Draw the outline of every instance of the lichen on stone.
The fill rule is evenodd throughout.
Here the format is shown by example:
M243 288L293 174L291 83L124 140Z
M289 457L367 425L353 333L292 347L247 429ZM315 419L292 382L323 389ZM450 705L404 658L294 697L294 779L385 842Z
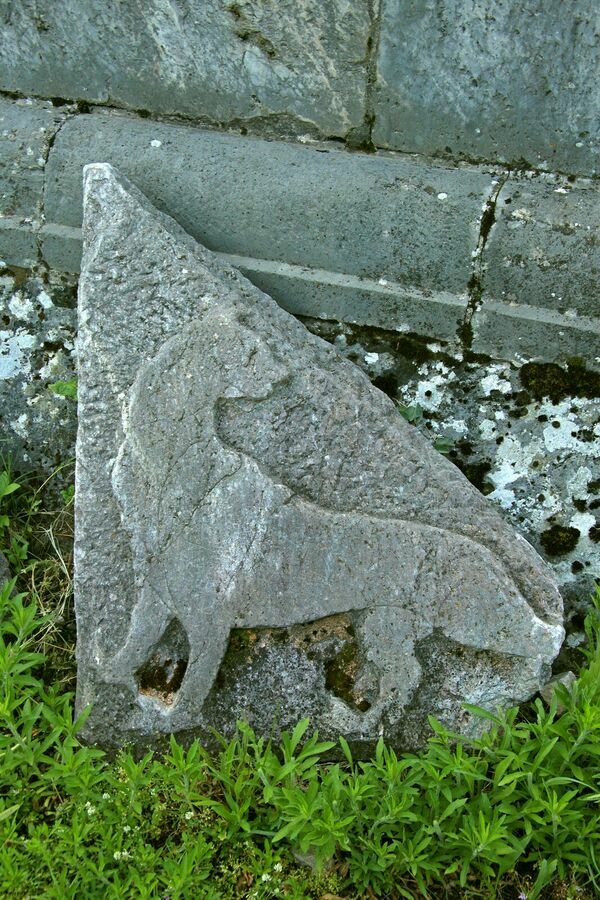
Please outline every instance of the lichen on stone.
M57 383L73 381L74 375L74 350L76 323L76 296L77 282L74 277L46 271L33 272L15 267L4 267L0 272L0 418L3 445L0 452L11 456L13 464L17 470L29 469L48 474L73 457L76 428L76 403L50 388Z

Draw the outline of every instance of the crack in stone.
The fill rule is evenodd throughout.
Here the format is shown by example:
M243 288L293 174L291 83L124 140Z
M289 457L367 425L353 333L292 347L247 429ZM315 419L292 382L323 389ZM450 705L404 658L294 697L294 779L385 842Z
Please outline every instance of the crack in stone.
M47 273L49 267L43 255L42 233L45 222L45 209L47 185L47 166L57 138L67 121L75 115L77 111L73 110L65 113L57 124L53 131L44 142L41 154L43 162L43 176L39 207L37 224L35 229L36 251L37 265L40 270Z
M232 587L235 583L239 574L242 570L246 562L251 556L254 546L261 537L264 537L263 520L261 516L255 524L250 538L243 552L242 558L231 575L226 585L223 594L228 598ZM259 506L262 510L262 505L265 495L265 490L262 490Z
M485 271L484 252L490 234L496 220L496 208L499 195L510 176L510 171L505 171L491 181L491 189L484 205L479 223L479 230L477 243L473 256L471 275L467 285L467 306L462 320L457 330L457 335L461 348L465 351L471 351L473 339L473 331L472 322L475 314L481 306Z
M345 143L349 149L372 153L378 149L373 140L373 133L376 117L377 60L378 59L381 27L381 0L368 0L369 28L365 56L365 109L363 121L360 125L351 129L345 136Z
M249 134L260 137L264 134L259 126L274 123L288 123L288 127L269 132L266 139L284 140L296 144L298 131L309 132L314 142L335 143L340 144L350 150L361 150L368 153L383 150L390 157L435 160L476 167L487 166L507 166L502 159L480 157L465 153L449 154L445 150L435 149L425 154L413 151L391 149L386 145L372 143L371 147L363 145L367 133L367 143L371 142L375 121L375 92L377 80L376 66L381 24L380 0L369 0L371 15L371 27L367 42L366 60L367 64L365 114L364 122L344 135L325 132L312 121L290 112L268 112L262 115L232 118L228 120L218 120L206 115L193 115L182 113L162 113L142 107L120 104L109 96L104 100L84 100L76 97L66 98L51 97L33 92L23 92L0 89L0 97L9 100L33 99L41 102L46 101L74 107L60 125L59 131L68 119L95 111L115 111L153 122L203 128L216 131L236 131L243 136ZM521 176L561 176L588 181L594 183L600 181L600 174L590 173L583 174L564 169L549 170L537 167L527 160L508 166L509 173ZM363 136L355 143L353 139L359 132ZM368 126L365 133L365 122Z

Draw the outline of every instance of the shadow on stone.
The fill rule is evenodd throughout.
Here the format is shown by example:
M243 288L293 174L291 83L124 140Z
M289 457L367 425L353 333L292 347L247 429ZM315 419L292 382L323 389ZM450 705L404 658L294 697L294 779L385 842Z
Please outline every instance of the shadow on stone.
M139 692L169 706L174 703L186 672L189 660L190 648L186 632L178 619L174 617L169 624L159 642L151 649L148 659L136 672L136 679L138 684Z

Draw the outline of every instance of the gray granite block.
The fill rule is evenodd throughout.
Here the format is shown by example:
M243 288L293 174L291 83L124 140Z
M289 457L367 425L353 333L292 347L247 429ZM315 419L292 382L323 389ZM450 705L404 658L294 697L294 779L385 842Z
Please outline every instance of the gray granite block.
M581 178L574 182L540 176L536 178L509 178L500 192L496 206L496 222L485 248L486 271L484 289L484 297L508 303L519 303L576 317L598 318L600 314L600 192L596 182Z
M28 268L33 267L39 260L39 232L44 220L45 169L50 148L64 117L64 113L56 109L48 102L34 102L30 100L11 100L0 97L0 262Z
M598 171L600 107L598 46L600 38L597 4L591 0L532 0L520 5L500 0L492 0L484 4L471 0L382 0L379 49L373 113L375 117L374 138L376 145L412 152L508 162L524 161L526 166L589 176Z
M0 47L0 87L4 90L141 109L160 114L176 114L216 123L279 128L300 135L316 130L325 135L343 136L363 120L366 71L365 53L370 23L368 0L302 0L278 0L277 4L212 0L182 0L176 3L154 0L99 3L89 0L19 0L4 11Z

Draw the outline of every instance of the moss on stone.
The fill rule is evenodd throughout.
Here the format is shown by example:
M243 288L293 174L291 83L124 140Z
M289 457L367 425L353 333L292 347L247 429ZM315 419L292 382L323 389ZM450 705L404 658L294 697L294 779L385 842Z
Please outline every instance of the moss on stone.
M325 664L325 678L326 688L350 706L363 712L369 709L371 704L364 698L356 696L355 683L360 664L356 643L352 639L344 644L335 656Z
M564 368L554 363L541 363L531 362L522 366L520 372L520 378L523 385L536 400L543 400L547 398L556 403L567 397L577 397L594 398L600 396L600 373L588 369L578 360L573 360Z
M491 463L489 460L473 461L467 460L454 453L451 450L450 456L455 465L462 471L465 476L483 495L487 495L493 491L494 487L492 483L486 478L491 469Z
M572 551L577 544L580 536L580 532L577 528L555 524L541 534L540 537L541 544L547 555L551 557L565 555Z

